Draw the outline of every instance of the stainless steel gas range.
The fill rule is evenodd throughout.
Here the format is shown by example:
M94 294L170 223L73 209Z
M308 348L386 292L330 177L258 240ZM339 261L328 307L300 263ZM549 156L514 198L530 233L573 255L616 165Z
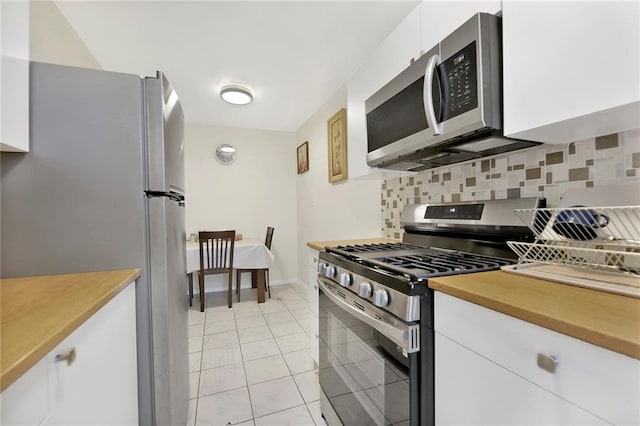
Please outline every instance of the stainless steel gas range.
M318 272L320 331L320 359L321 410L329 425L434 425L434 377L437 367L434 363L433 298L427 282L433 277L494 270L516 261L516 255L506 246L506 241L531 241L533 234L513 213L515 209L544 207L544 199L526 199L482 201L469 203L408 205L402 211L401 222L405 232L401 243L327 247L319 256Z

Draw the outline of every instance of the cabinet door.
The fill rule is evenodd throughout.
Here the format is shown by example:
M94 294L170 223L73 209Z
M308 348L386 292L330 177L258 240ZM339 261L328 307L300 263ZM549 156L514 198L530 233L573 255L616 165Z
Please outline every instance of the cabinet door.
M2 1L0 5L0 151L25 152L29 150L29 11L29 2L8 2Z
M501 0L459 1L449 1L443 0L439 1L423 0L420 5L421 17L420 29L421 37L421 45L422 51L427 52L475 14L479 12L483 12L495 14L501 10Z
M318 309L319 300L318 289L316 281L317 275L318 255L318 251L308 248L308 287L309 293L310 315L309 329L311 355L317 365L319 363L319 330Z
M0 424L5 425L35 425L43 423L49 414L48 379L49 381L48 370L50 368L49 359L40 361L0 394Z
M492 425L552 425L602 425L607 423L517 375L436 332L435 338L436 414L436 424L441 425L479 424Z
M51 414L47 424L70 425L78 425L90 423L105 424L134 425L138 423L138 407L136 346L135 285L130 285L102 308L69 336L46 357L52 367L49 375L51 406ZM55 356L66 352L74 348L76 352L75 361L69 365L65 362L55 362Z
M636 1L570 1L552 2L504 0L503 7L504 131L506 136L550 143L561 143L615 133L640 127L640 14L640 4Z

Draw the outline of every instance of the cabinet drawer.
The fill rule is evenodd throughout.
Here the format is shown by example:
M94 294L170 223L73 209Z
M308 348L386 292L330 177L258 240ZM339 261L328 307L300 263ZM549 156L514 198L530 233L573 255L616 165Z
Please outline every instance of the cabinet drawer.
M557 396L436 332L435 336L436 390L436 424L440 426L451 425L559 425L568 426L605 425L605 422Z
M308 252L308 266L311 268L317 268L317 267L319 252L316 250L309 248L307 252Z
M559 396L608 421L617 424L640 424L640 408L637 403L640 399L640 361L614 352L462 300L436 291L435 300L435 330L443 335ZM552 374L537 365L537 359L539 354L549 359L553 357L558 361Z

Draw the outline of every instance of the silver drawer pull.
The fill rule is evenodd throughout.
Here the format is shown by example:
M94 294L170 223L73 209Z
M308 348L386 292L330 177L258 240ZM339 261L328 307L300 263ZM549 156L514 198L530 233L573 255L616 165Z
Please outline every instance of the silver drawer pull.
M550 355L538 354L537 357L537 365L542 369L550 373L555 373L556 368L559 363L558 359L554 356Z
M66 361L68 366L69 365L70 365L75 361L76 357L76 352L75 348L71 348L71 349L63 353L59 354L56 355L54 360L55 362L59 362Z

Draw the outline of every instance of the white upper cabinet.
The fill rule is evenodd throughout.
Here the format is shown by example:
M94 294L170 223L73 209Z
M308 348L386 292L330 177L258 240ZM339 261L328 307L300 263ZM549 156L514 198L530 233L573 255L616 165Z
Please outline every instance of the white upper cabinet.
M348 80L347 91L347 127L349 178L355 178L384 170L371 168L366 164L367 144L365 108L365 100L387 83L404 69L410 65L411 59L420 56L420 5L417 6L393 31L364 62L358 71Z
M446 37L475 14L479 12L484 12L494 14L498 13L501 8L501 0L475 1L436 1L424 0L419 6L421 17L421 48L425 53Z
M614 133L640 127L640 3L636 1L590 1L552 2L503 0L504 127L506 136L549 143L561 143Z
M10 2L4 1L0 3L0 151L6 151L25 152L29 150L29 8L29 2L15 1Z

